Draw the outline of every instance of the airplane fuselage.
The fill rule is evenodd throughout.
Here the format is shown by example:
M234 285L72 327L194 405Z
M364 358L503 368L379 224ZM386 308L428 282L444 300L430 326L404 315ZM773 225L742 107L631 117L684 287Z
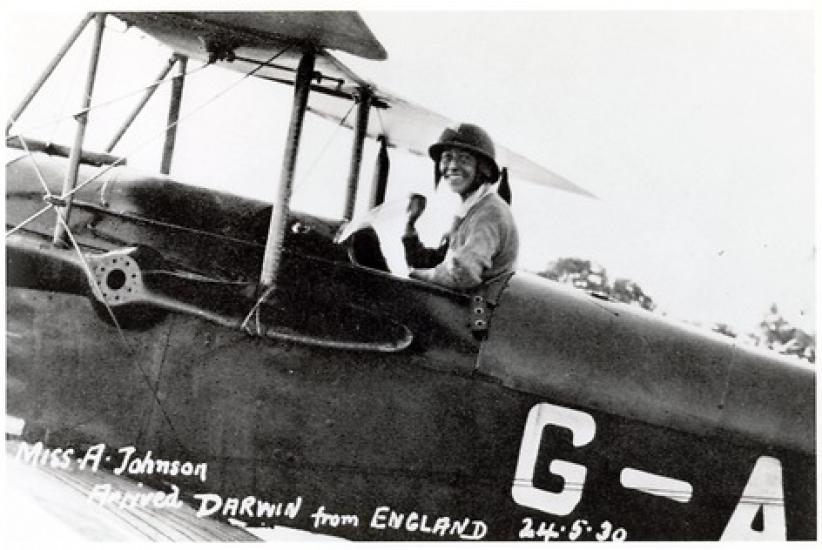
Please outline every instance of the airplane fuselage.
M52 249L53 215L37 220L8 239L8 413L26 419L29 445L41 444L35 463L50 451L58 463L78 467L90 452L100 452L100 463L141 480L172 484L206 517L222 516L257 526L284 525L358 540L639 540L812 539L816 537L814 374L810 369L659 318L638 309L604 301L524 273L509 281L491 318L487 340L476 340L469 328L471 297L356 265L332 238L339 224L307 216L293 216L306 229L289 233L269 321L287 335L309 334L323 346L254 335L216 320L231 318L233 304L247 303L247 284L258 276L270 207L265 204L118 170L103 182L94 182L78 193L69 226L88 257L137 246L153 264L141 272L146 279L175 273L173 299L194 301L190 313L173 308L128 327L131 309L111 307L126 328L113 327L72 251ZM42 193L32 167L21 160L7 165L7 224L13 226L41 207ZM58 187L64 160L36 158L48 185ZM334 342L356 343L364 333L349 325L374 322L360 348L335 349ZM186 294L186 285L214 285L205 301ZM414 336L409 346L384 347L383 342L396 342L399 328Z

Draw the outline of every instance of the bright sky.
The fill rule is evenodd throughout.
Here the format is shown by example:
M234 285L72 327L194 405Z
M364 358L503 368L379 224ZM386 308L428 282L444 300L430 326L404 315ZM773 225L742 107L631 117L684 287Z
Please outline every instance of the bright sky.
M607 267L610 277L632 277L673 317L705 323L726 322L740 330L751 330L773 301L793 323L812 331L815 320L813 22L812 11L565 11L527 12L363 12L363 16L390 55L386 62L373 62L340 55L357 73L411 100L453 118L481 124L498 141L598 195L594 201L513 181L513 206L522 237L521 268L536 271L560 255L590 258ZM263 198L278 179L290 92L247 81L199 112L197 125L181 128L173 176L196 184L218 180L218 161L249 182L246 192ZM78 14L4 12L6 113L10 112L79 19ZM301 157L294 207L340 212L351 136L321 121L307 126L305 153ZM54 114L65 113L77 101L63 91L82 82L86 52L69 58L48 103ZM393 174L404 183L394 197L420 182L428 186L431 172L429 161L392 158ZM152 80L168 55L161 51L145 66L129 53L102 62L119 74L138 73ZM196 106L220 88L187 86L184 102ZM135 79L122 89L100 82L99 97L108 98L138 86ZM157 92L155 117L165 118L166 92ZM330 135L336 136L322 161L306 174ZM368 148L362 181L370 181L374 148ZM104 145L112 126L90 138ZM143 39L130 52L149 50L151 41ZM156 127L134 128L145 139ZM47 128L54 136L71 130L65 123L61 129ZM141 140L130 137L124 148L132 148ZM35 120L44 119L42 104Z

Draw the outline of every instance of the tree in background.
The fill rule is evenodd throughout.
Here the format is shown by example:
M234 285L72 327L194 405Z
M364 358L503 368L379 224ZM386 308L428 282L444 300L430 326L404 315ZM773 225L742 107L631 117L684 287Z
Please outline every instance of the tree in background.
M794 326L781 315L776 304L772 304L763 321L758 324L759 333L749 335L755 344L767 347L783 354L796 356L815 364L815 337Z
M772 304L764 319L759 323L754 331L741 335L727 324L717 323L713 325L712 330L732 338L739 338L753 345L766 347L784 355L794 355L815 364L815 336L795 327L780 314L776 304Z
M607 296L615 301L630 304L634 304L650 311L654 310L655 306L652 298L646 294L638 284L627 278L618 278L610 285L606 269L602 266L591 261L577 258L565 257L549 263L545 270L536 273L542 277L579 288L595 294Z
M618 302L637 305L651 312L655 309L656 305L637 283L629 279L617 278L611 283L604 267L589 260L570 257L564 257L549 263L546 269L536 274L548 279L573 286L597 295L604 296ZM758 325L756 333L750 332L742 336L727 323L715 323L711 329L730 338L743 338L756 345L770 348L782 354L793 355L815 364L815 336L795 327L779 313L777 306L773 304L762 322Z
M653 301L642 289L637 283L629 279L619 278L614 281L611 294L617 301L630 304L635 304L649 311L653 311L656 307Z
M738 335L736 331L726 323L717 323L713 325L712 330L718 333L722 334L731 338L737 338Z
M608 281L605 268L589 260L568 257L556 260L548 264L547 269L537 274L558 282L571 285L577 288L588 290L594 292L606 292L608 288Z

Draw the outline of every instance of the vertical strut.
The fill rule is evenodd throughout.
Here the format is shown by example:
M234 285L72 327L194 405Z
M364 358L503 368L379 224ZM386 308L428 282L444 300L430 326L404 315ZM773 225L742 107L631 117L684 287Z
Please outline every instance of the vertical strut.
M137 105L126 119L122 126L110 141L104 152L110 153L114 148L142 110L170 71L178 60L178 55L172 55L169 59L166 64L154 80L154 84L147 88Z
M30 91L25 97L19 106L14 111L7 122L6 131L7 136L13 124L39 91L45 82L51 75L56 67L94 16L91 12L85 16L66 41L40 76Z
M390 161L387 150L387 139L385 135L380 135L378 139L380 146L376 161L369 204L369 208L373 208L383 203L385 199L388 177L390 169Z
M183 56L178 56L179 61L177 73L173 79L172 84L172 88L168 114L166 135L161 164L161 174L169 175L176 140L177 130L177 126L182 98L184 80L187 64L187 57Z
M81 109L75 116L77 126L66 175L63 183L62 196L68 196L65 206L58 207L58 213L68 225L70 221L70 216L72 201L72 196L68 194L73 190L76 184L84 137L89 115L89 109L93 92L104 30L105 14L99 12L95 16L95 34L91 52ZM66 228L60 224L59 217L54 230L53 244L57 246L66 246Z
M361 88L357 106L356 123L354 135L345 207L343 217L346 220L351 220L355 206L360 172L364 142L367 130L371 100L371 94L369 90Z
M281 171L280 182L277 194L273 203L260 280L261 287L271 287L276 283L288 217L290 197L295 170L300 138L310 89L310 83L314 72L315 54L312 50L305 50L302 56L297 70L292 110Z

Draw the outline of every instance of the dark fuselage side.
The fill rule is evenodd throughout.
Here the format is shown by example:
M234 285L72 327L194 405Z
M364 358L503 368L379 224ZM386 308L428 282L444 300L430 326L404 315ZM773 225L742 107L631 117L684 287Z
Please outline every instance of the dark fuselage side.
M714 539L721 536L759 456L778 459L783 473L788 538L815 538L814 453L803 438L813 440L813 374L802 368L758 356L608 304L519 275L514 277L492 319L489 339L480 345L467 330L469 298L351 264L343 247L331 243L335 223L297 215L293 218L311 229L288 234L282 278L281 314L286 325L345 323L334 308L352 307L375 312L411 330L412 346L398 353L330 350L256 337L189 315L171 313L147 328L120 333L94 313L87 295L51 286L54 276L8 288L8 413L27 419L30 434L50 444L86 446L104 442L112 452L131 444L142 452L208 463L207 480L170 478L190 495L207 493L277 502L302 500L302 511L293 518L234 514L250 524L283 524L356 539L438 540L458 535L386 526L379 515L386 510L469 522L466 537L482 522L488 539L518 539L527 520L555 522L569 530L578 519L599 527L585 536L601 535L604 522L623 528L630 539ZM256 280L269 210L265 204L188 187L160 178L135 178L119 172L104 182L92 182L78 194L71 225L80 243L93 253L138 244L157 250L172 267L225 281ZM548 493L576 492L577 505L567 513L526 506L512 497L530 412L542 403L591 418L596 428L592 442L576 446L567 427L554 423L539 432L532 485ZM32 170L16 162L8 167L7 223L12 226L40 207L38 185ZM688 503L624 488L620 472L627 467L687 481L694 491ZM28 245L11 251L10 259L26 257L31 247L45 247L53 219L29 225L21 235ZM563 488L562 477L548 473L552 458L586 467L583 483ZM356 524L318 524L311 514L322 505L326 512L358 518ZM50 185L59 185L62 161L41 158L41 168ZM757 373L774 379L768 390L745 378L748 363ZM651 510L664 510L664 517L649 521ZM743 418L758 411L764 423ZM793 392L793 405L779 402Z

